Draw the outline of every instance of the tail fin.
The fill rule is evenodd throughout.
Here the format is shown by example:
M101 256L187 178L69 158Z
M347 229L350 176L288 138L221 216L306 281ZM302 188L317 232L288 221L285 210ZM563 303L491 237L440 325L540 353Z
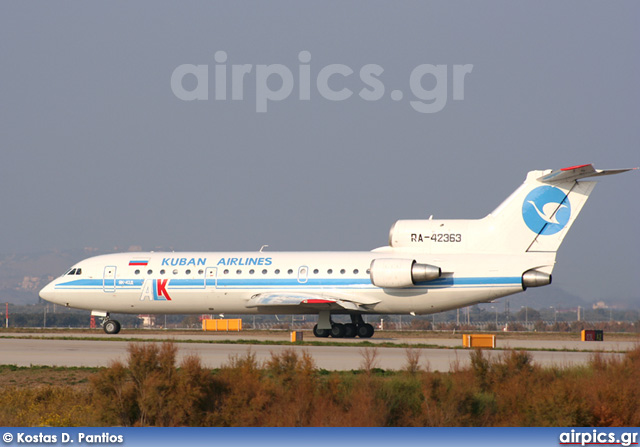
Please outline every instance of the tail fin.
M395 223L390 232L390 246L394 248L413 249L428 253L477 253L481 254L500 253L506 254L532 252L555 253L593 190L596 182L590 181L584 182L579 180L584 178L621 173L630 169L610 170L597 170L590 164L570 167L555 171L550 170L529 172L524 183L490 214L483 219L473 220L400 220Z
M495 235L494 242L501 246L500 252L556 252L596 185L595 181L577 181L584 178L621 173L630 170L597 170L589 164L556 170L534 171L529 172L523 185L517 190L495 210L485 218Z

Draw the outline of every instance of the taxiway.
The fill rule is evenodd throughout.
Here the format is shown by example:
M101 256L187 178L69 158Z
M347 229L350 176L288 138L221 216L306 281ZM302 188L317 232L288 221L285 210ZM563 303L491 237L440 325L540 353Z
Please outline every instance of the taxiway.
M130 336L143 343L171 339L178 346L178 362L186 355L198 355L206 367L217 368L228 363L232 356L244 356L248 352L254 353L259 363L268 360L272 354L288 349L309 352L319 368L329 370L349 370L363 368L364 351L372 347L329 345L325 346L293 345L237 344L210 343L213 340L220 341L224 340L253 339L261 341L285 341L288 334L260 335L243 333L239 334L179 334L173 335L169 332L157 334L134 334ZM82 367L106 366L113 360L126 361L129 341L109 339L103 335L44 333L37 334L5 333L0 334L0 363L20 366L43 365L49 366ZM589 343L567 340L499 339L498 348L526 350L531 353L535 363L546 366L567 366L586 363L592 356L594 351L603 351L604 356L619 356L621 352L638 346L638 341L621 341ZM445 372L457 367L463 367L470 363L468 350L461 349L461 337L449 338L376 338L369 340L374 343L418 344L438 347L418 348L421 358L421 366L434 370ZM406 347L376 346L375 366L384 369L400 370L407 364ZM501 350L490 351L493 356L501 354ZM309 335L308 340L318 340Z

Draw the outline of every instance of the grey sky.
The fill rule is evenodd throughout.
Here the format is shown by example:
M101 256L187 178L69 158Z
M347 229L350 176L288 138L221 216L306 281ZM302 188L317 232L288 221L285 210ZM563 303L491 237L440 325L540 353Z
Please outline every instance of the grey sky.
M522 182L527 171L593 162L600 169L640 166L640 4L636 2L298 2L183 2L167 4L144 2L4 2L0 3L0 253L11 253L92 246L108 252L113 246L171 247L177 250L254 250L267 243L271 250L365 250L386 244L389 226L398 218L472 218L485 216ZM638 226L640 172L603 179L561 248L553 282L584 297L638 296L635 279L640 266ZM214 53L225 50L229 64L283 64L297 74L299 51L310 51L312 80L328 64L346 64L357 73L345 79L335 77L335 88L348 87L356 93L346 101L328 101L312 88L310 101L300 101L295 93L282 102L271 102L267 113L256 113L255 71L248 77L244 101L214 101ZM448 101L442 112L418 114L410 105L409 74L419 64L445 64L449 69ZM172 93L170 82L172 71L181 64L209 65L209 101L181 101ZM384 98L370 103L359 98L358 70L367 63L383 66ZM474 64L465 81L464 101L452 100L451 70L454 64ZM389 93L396 88L406 93L402 101L392 101Z

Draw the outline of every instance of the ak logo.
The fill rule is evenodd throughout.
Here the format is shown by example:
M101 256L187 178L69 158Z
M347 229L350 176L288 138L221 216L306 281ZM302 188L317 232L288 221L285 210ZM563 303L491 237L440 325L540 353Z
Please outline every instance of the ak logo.
M140 297L141 301L147 300L160 301L170 301L171 299L167 291L168 279L159 279L155 280L145 280Z
M528 194L524 200L522 208L522 215L527 227L535 233L543 235L552 235L557 233L563 229L567 224L571 216L571 206L566 193L555 187L546 185L535 188Z

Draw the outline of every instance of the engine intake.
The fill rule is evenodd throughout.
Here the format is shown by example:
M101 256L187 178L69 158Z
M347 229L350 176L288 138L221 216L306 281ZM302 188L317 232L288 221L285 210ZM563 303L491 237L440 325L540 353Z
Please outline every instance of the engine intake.
M387 258L373 260L370 267L370 275L371 281L375 286L383 288L401 288L414 286L418 283L435 280L441 276L441 268L426 264L420 264L412 259L403 259Z

